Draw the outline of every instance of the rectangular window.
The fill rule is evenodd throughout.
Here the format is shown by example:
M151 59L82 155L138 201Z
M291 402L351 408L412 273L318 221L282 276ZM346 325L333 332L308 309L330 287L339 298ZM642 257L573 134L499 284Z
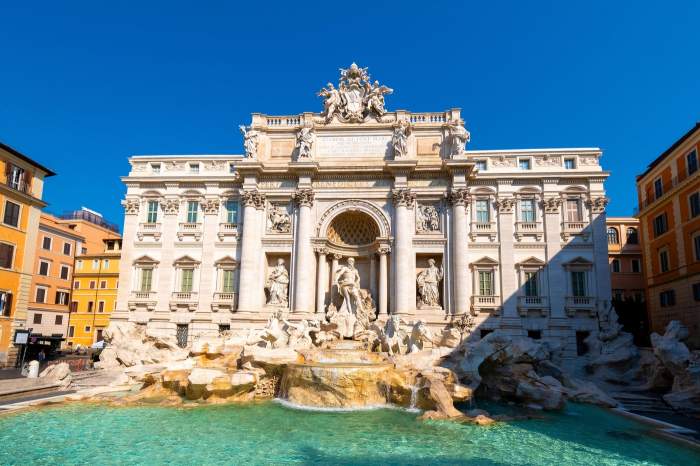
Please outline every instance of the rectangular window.
M479 296L494 296L493 277L493 272L489 271L479 271Z
M640 260L638 259L632 259L631 262L631 271L634 273L641 273L641 267Z
M491 329L481 329L480 332L480 337L481 339L485 338L488 334L492 333L494 331Z
M81 270L83 265L83 261L81 260L77 260L76 263L76 270Z
M69 256L71 255L72 251L72 247L71 243L64 242L63 247L63 254Z
M199 202L197 201L188 201L187 204L187 223L197 223L198 215L198 210Z
M659 199L663 194L663 183L661 178L659 178L654 181L654 185L655 199Z
M85 332L90 332L91 330L91 326L85 326L84 329Z
M114 250L115 244L115 242L113 241L107 241L107 250Z
M75 327L73 326L69 326L68 333L68 337L74 337L75 331Z
M6 201L3 219L3 223L14 227L18 227L19 223L20 205L17 204L10 201Z
M69 293L64 291L57 291L56 293L55 300L55 304L63 305L67 305L68 303L69 297Z
M147 206L147 223L156 223L158 219L158 209L159 205L158 201L148 201Z
M584 297L587 295L586 278L586 272L582 271L571 271L572 296L577 297Z
M230 324L219 324L218 329L219 327L219 335L221 335L225 333L226 332L230 331Z
M101 281L100 283L100 287L101 289L105 289L107 286L107 282L105 281Z
M105 308L105 302L103 301L99 301L98 304L98 311L99 313L103 313Z
M576 162L574 158L568 158L564 159L564 168L569 170L577 168L576 167Z
M537 272L525 272L524 276L525 280L525 296L531 297L535 297L539 296L538 289L538 276Z
M161 164L159 163L152 163L151 165L151 169L152 173L157 174L159 174L161 170Z
M489 223L490 221L489 200L476 200L475 204L476 214L476 221L479 223Z
M55 325L62 325L63 319L63 315L56 315L55 318Z
M666 232L668 227L667 218L667 214L663 213L654 218L653 225L654 233L655 237L659 236Z
M687 171L689 176L696 172L698 169L698 161L697 152L694 148L690 153L688 153L686 157L687 165Z
M568 222L582 222L581 205L579 199L566 199L566 217Z
M622 301L623 299L623 290L619 289L613 289L612 291L613 299L618 301Z
M42 248L45 250L49 250L50 252L52 245L52 239L53 238L49 237L44 236L42 242Z
M614 258L611 264L611 271L615 273L619 273L620 271L621 266L620 264L620 260Z
M13 296L11 293L4 291L0 291L0 315L7 317L11 315L12 300Z
M541 339L541 330L528 330L527 332L527 336L532 339L537 340Z
M11 269L12 267L14 252L14 245L9 244L5 243L0 243L0 268Z
M199 167L200 169L199 163L193 163L189 164L190 173L199 173Z
M70 271L70 267L65 265L61 265L60 274L60 278L64 280L68 280L69 278Z
M535 222L536 220L535 203L534 199L524 199L520 201L521 221L524 222Z
M89 284L89 288L91 289L95 289L96 285L96 282L94 281L90 281Z
M221 291L225 293L234 293L234 270L222 270L222 286Z
M87 312L93 312L94 304L94 302L89 300L87 308Z
M700 262L700 233L697 233L693 239L694 249L695 260Z
M580 356L587 354L588 350L588 346L585 341L591 333L587 331L576 331L576 339L577 355Z
M487 169L487 161L485 160L476 160L475 163L475 168L480 171L486 171Z
M659 262L660 270L663 274L664 273L669 271L669 256L668 251L664 249L659 251Z
M695 192L689 196L690 210L690 215L692 219L700 214L700 192Z
M25 192L27 191L25 176L25 170L19 167L8 164L9 170L9 174L8 183L11 188L17 190Z
M69 312L77 312L78 308L78 302L76 301L72 301L69 306Z
M675 305L675 290L667 290L659 293L660 307L670 307Z
M522 170L530 170L531 168L531 162L529 158L522 158L524 159L519 159L519 168Z
M179 347L184 348L187 346L188 335L188 331L189 325L187 324L177 324L176 331L176 337L177 343Z
M181 283L180 292L191 292L193 287L193 279L194 269L190 268L181 269Z
M692 292L694 301L700 301L700 282L692 285Z
M225 204L226 214L226 222L230 224L237 224L238 212L238 202L234 200L227 200Z
M229 163L229 173L234 173L236 172L236 168L235 164L231 163Z
M35 313L33 317L33 324L41 324L42 320L42 314L39 313Z
M44 261L40 261L39 265L38 274L42 276L48 276L49 274L49 270L50 266L49 262Z
M141 270L140 291L147 292L151 291L152 287L152 281L153 269L149 268L143 268Z
M40 303L45 303L47 291L46 288L38 287L36 288L35 301L35 302Z
M110 263L111 262L107 259L106 258L103 262L103 267L105 270L109 269Z
M74 280L73 288L75 289L79 289L80 287L80 282L76 280L75 282Z

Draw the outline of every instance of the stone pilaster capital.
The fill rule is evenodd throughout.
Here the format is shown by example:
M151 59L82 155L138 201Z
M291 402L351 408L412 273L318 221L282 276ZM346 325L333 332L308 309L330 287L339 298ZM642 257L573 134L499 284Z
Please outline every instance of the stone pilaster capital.
M321 246L317 246L319 247L314 247L314 251L318 254L322 256L325 256L329 254L329 251L327 247Z
M586 200L586 205L592 213L600 214L605 213L606 207L609 202L608 198L604 196L600 196L595 198Z
M496 206L500 214L501 213L512 213L514 209L515 205L515 199L512 197L503 197L505 198L500 198L496 200Z
M215 215L219 213L220 204L220 200L217 198L209 198L211 199L206 199L201 202L201 207L205 215Z
M264 209L266 197L265 194L259 192L259 191L250 189L252 190L244 190L242 198L244 206L249 207L254 207L259 210Z
M169 198L171 199L161 199L160 204L161 209L165 215L177 215L179 208L180 203L178 199Z
M457 189L453 189L448 192L447 197L449 203L454 206L461 206L465 207L471 203L471 197L468 190L464 188L459 188Z
M550 214L558 214L563 201L560 197L548 197L543 199L542 203L545 213Z
M344 257L340 254L336 253L332 255L333 259L337 260L338 261L342 259Z
M391 247L388 245L381 245L377 250L377 254L381 255L380 256L389 254L391 251Z
M138 215L140 207L140 203L139 199L124 199L121 203L125 210L125 215Z
M293 199L296 204L300 207L312 207L314 202L315 196L314 191L310 188L298 188L293 195Z
M409 188L393 189L392 192L392 198L393 204L397 207L403 206L409 208L414 208L416 196Z

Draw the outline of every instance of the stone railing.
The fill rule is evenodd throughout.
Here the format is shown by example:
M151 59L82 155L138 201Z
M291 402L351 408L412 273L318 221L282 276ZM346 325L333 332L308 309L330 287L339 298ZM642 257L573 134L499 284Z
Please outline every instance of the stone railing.
M517 239L520 240L524 235L535 236L539 240L543 236L543 232L542 223L536 221L532 222L526 221L519 221L515 223L515 234Z
M485 311L493 313L495 315L499 315L501 306L501 300L500 296L492 295L471 295L471 302L473 310L477 312L480 311Z
M544 296L518 296L518 304L517 304L519 315L526 316L530 310L536 310L540 311L543 316L546 316L549 306L548 297Z
M157 292L153 291L132 291L127 305L130 311L136 311L140 309L148 311L152 311L155 309Z
M585 311L589 312L591 316L595 316L596 304L596 298L589 296L567 296L565 302L566 314L573 317L577 311Z
M155 291L132 291L131 295L131 299L138 300L146 300L155 299L156 293Z
M569 222L571 221L562 222L562 228L561 235L564 240L573 235L579 235L584 234L584 230L588 227L588 222L583 221Z
M189 291L191 292L173 292L171 298L174 301L196 301L197 299L197 292L193 292Z
M173 292L171 296L170 304L170 308L172 311L176 311L179 309L186 309L189 311L194 311L197 309L198 301L198 292Z
M198 222L196 223L190 223L187 222L183 223L179 223L179 226L177 235L179 240L182 240L184 236L189 235L194 236L197 241L201 238L202 230L202 224Z
M217 234L220 241L224 241L225 237L230 236L237 237L239 232L238 229L238 225L234 223L219 223L219 230Z
M497 227L495 222L472 222L471 225L470 237L473 241L476 236L482 235L489 236L493 241L497 233Z
M227 310L232 311L237 308L237 293L233 292L215 292L213 296L212 305L212 311L216 312L222 310Z
M410 123L415 124L419 124L426 123L430 124L439 123L443 123L447 122L448 118L446 112L429 112L425 113L410 113L409 118Z
M301 123L301 117L297 115L295 116L270 116L266 117L266 122L267 126L276 127L290 127L299 126Z
M161 228L161 223L156 223L144 222L139 224L139 228L137 232L137 236L140 241L146 236L153 236L156 241L160 239L162 233Z

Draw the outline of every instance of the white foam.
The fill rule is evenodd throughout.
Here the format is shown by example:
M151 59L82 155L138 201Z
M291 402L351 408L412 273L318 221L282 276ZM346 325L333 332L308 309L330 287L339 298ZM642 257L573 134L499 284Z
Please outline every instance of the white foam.
M327 407L317 407L301 405L279 398L275 398L273 401L285 407L302 411L323 412L353 412L372 411L382 409L400 410L412 413L418 413L422 410L415 408L405 408L391 404L373 405L349 408Z

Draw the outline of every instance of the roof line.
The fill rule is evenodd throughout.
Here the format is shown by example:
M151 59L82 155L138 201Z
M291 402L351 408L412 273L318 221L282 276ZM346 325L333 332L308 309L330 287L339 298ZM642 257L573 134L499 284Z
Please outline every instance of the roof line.
M688 139L698 130L700 129L700 122L696 122L694 126L689 130L660 155L650 163L645 171L641 174L637 175L636 179L638 180L644 177L658 165L671 153L681 145Z
M56 173L25 155L13 148L1 142L0 143L0 148L12 154L26 162L40 169L46 173L45 177L55 176Z

